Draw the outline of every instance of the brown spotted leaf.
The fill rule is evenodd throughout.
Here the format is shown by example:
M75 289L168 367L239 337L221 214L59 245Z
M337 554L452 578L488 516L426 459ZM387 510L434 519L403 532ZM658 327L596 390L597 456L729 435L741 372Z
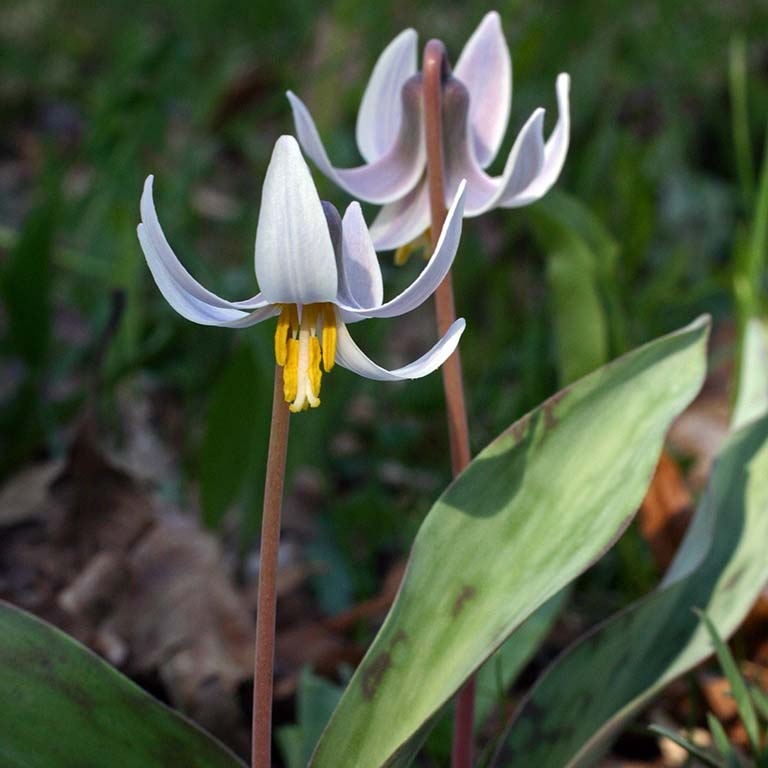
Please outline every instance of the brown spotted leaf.
M694 397L704 378L708 321L701 319L682 330L647 345L580 380L518 422L487 447L436 502L417 535L400 592L384 624L349 685L318 746L311 764L317 768L353 765L360 768L407 764L429 724L465 681L540 605L579 575L613 543L631 519L649 483L669 424Z
M732 425L741 429L732 434L716 461L709 488L667 573L658 589L588 634L558 659L539 681L512 722L507 743L497 757L497 765L535 764L538 768L558 768L593 765L626 721L672 680L690 670L712 653L711 640L693 609L704 610L724 638L737 629L768 579L768 560L765 555L765 543L768 538L768 416L759 416L768 410L768 340L756 324L753 338L748 340Z

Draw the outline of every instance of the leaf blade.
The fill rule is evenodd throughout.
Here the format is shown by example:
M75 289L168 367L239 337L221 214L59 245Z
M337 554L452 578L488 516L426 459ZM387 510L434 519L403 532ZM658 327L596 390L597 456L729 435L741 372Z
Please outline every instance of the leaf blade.
M244 768L242 763L220 743L180 715L154 699L90 651L56 628L0 600L0 764L9 768L99 768L106 765L119 765L123 768L156 768L182 764L189 768Z
M518 422L484 450L438 500L417 535L401 590L382 628L354 676L310 763L318 768L342 764L361 766L402 765L427 724L467 678L533 611L596 560L628 524L649 482L669 423L697 392L704 376L707 323L702 320L646 346L583 379Z

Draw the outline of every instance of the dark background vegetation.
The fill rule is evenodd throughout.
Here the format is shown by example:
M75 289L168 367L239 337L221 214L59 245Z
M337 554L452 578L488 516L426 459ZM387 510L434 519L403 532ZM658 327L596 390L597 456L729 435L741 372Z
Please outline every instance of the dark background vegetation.
M230 551L248 558L258 526L273 371L272 324L243 331L197 327L173 313L152 283L135 235L142 182L154 172L158 210L170 242L196 277L217 293L237 299L254 293L252 254L261 184L274 140L293 129L285 89L295 90L310 106L334 162L351 166L359 161L353 141L356 108L378 52L405 26L416 27L422 40L441 36L454 58L488 7L474 2L257 2L246 0L56 2L3 0L0 17L0 480L8 479L35 460L64 455L85 412L97 418L104 443L171 504L220 531ZM614 244L609 266L597 268L597 299L606 319L606 353L609 358L711 311L718 329L733 324L732 255L740 225L751 217L738 177L729 101L729 45L739 37L746 42L751 151L757 165L768 116L768 4L759 1L682 3L671 0L532 2L497 3L515 66L511 129L495 169L500 170L516 131L537 105L548 107L548 127L554 123L554 80L560 70L571 73L573 133L568 161L557 189L590 208ZM290 495L313 511L297 557L324 564L308 580L317 611L333 615L377 593L390 564L404 554L423 515L449 477L440 376L401 385L371 383L338 368L324 379L321 408L293 419ZM546 204L467 220L455 271L458 310L469 322L462 344L474 450L558 388L563 366L555 332L562 307L547 270L548 251L540 231ZM627 539L586 581L576 603L594 618L650 588L658 575L642 540L632 531ZM421 353L433 340L430 308L407 317L356 325L358 341L376 359L390 365ZM401 270L382 258L388 296L412 278L421 266L415 258ZM316 173L321 195L343 206L348 200Z

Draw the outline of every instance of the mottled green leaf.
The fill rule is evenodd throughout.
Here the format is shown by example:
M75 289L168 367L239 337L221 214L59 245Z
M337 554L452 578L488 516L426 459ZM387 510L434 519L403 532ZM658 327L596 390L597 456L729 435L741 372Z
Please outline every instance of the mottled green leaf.
M552 597L531 615L486 662L476 675L475 723L476 731L481 728L485 720L503 700L508 689L539 647L551 629L566 602L570 591L565 589Z
M90 651L57 629L6 603L0 602L0 764L5 768L103 768L108 765L123 768L167 768L174 765L189 768L243 768L243 764L223 746L203 731L150 696Z
M696 665L712 652L710 639L692 609L696 607L706 611L723 637L733 632L753 603L768 577L765 542L768 537L768 417L764 416L732 435L717 461L707 495L700 506L678 554L658 590L593 631L576 644L553 665L535 687L514 718L501 765L522 761L540 768L591 765L622 725L669 682Z
M699 390L704 374L708 322L700 319L686 328L645 346L584 378L523 418L482 451L433 506L416 537L401 590L383 626L355 674L319 744L312 763L315 767L405 765L428 724L465 681L530 614L592 564L616 539L632 517L648 485L669 424Z

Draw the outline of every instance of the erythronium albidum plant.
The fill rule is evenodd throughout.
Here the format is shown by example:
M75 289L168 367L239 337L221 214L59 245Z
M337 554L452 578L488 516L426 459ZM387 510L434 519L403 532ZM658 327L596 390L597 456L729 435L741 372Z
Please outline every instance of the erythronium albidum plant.
M501 175L494 178L485 172L498 153L509 123L512 88L512 64L497 12L488 12L465 46L453 71L443 82L443 142L446 206L464 178L468 182L464 216L475 217L492 209L523 207L541 198L556 181L562 169L568 149L570 128L569 103L570 77L560 73L556 82L559 118L548 140L543 139L544 108L536 109L519 132ZM288 92L299 142L321 171L354 198L384 205L370 228L377 250L398 248L418 239L430 225L422 75L417 66L417 32L409 28L396 37L380 55L364 93L358 113L356 131L357 145L367 164L355 168L337 169L329 160L309 111L295 94Z
M176 258L161 229L152 198L153 177L147 179L141 201L142 220L137 233L155 281L170 305L186 318L205 325L244 327L278 316L275 340L276 369L262 523L254 679L252 767L271 768L271 725L278 549L290 410L295 413L320 404L321 366L328 373L335 362L365 377L382 381L419 378L437 369L454 352L465 325L463 318L453 323L431 350L414 362L394 370L386 370L369 359L352 340L346 324L371 317L395 317L416 308L431 295L448 274L460 239L465 185L459 187L431 259L416 280L398 296L384 303L382 281L376 253L358 203L351 203L342 219L332 205L321 202L298 145L292 137L282 136L277 142L264 180L255 247L255 272L262 291L248 300L233 302L220 298L197 283Z
M171 249L160 226L153 200L153 176L147 177L141 201L142 222L137 231L149 267L163 296L180 315L199 324L227 327L246 327L278 315L275 343L276 363L284 369L285 399L293 413L320 404L321 363L327 373L336 362L359 375L380 381L421 378L438 368L454 350L466 324L459 319L428 353L404 367L388 371L370 360L354 342L346 325L367 318L389 318L409 312L429 298L450 269L460 239L464 192L463 184L457 193L435 253L418 278L398 296L383 303L382 277L376 253L358 203L350 204L342 219L332 205L321 202L295 139L285 135L277 141L264 182L255 246L255 273L262 291L249 299L233 302L220 298L200 285L184 268Z

